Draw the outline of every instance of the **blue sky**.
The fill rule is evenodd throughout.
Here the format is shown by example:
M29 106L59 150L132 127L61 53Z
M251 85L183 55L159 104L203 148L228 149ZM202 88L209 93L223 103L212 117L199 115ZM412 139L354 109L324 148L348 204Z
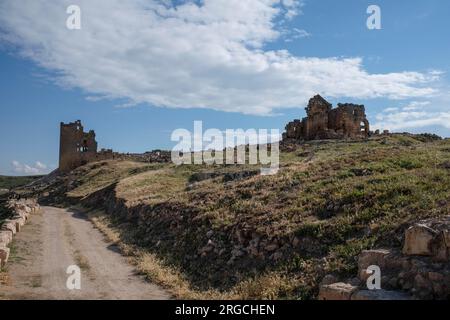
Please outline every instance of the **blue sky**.
M450 43L448 39L450 2L443 0L416 1L312 0L298 1L248 0L244 6L243 1L219 0L162 2L154 0L146 2L131 0L125 3L117 0L65 1L26 0L22 1L2 0L0 7L0 174L12 175L47 172L58 166L59 123L82 119L86 129L95 129L99 146L123 152L139 152L159 148L171 149L176 143L170 141L171 132L179 127L193 130L193 120L202 120L206 128L283 128L288 121L302 117L307 99L318 92L333 103L342 102L364 103L371 126L394 131L433 132L450 137L450 90L448 74L450 67ZM78 4L82 12L82 30L69 30L65 27L66 9L69 4ZM381 9L382 30L367 30L367 6L376 3Z

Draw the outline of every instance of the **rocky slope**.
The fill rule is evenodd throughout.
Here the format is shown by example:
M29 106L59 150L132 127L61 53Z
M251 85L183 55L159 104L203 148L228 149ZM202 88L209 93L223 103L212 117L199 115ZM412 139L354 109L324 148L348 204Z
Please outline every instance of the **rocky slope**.
M23 195L38 195L42 204L48 203L60 205L75 204L104 209L123 232L123 240L155 254L172 266L177 267L197 290L217 289L225 292L242 283L250 283L262 277L277 279L271 282L275 287L271 297L311 299L317 297L321 281L327 276L337 281L346 281L358 274L358 256L365 250L383 248L394 254L402 250L405 231L420 220L441 218L450 215L450 141L428 136L393 135L358 142L334 141L322 141L299 145L282 145L281 170L276 176L261 176L253 174L260 168L252 166L180 166L110 161L95 163L79 168L67 175L56 174L17 192ZM393 289L406 291L414 289L398 273L395 282L391 276L388 282ZM446 298L448 287L443 294L436 290L415 296L421 298ZM250 298L266 298L255 291ZM420 258L407 262L420 264Z

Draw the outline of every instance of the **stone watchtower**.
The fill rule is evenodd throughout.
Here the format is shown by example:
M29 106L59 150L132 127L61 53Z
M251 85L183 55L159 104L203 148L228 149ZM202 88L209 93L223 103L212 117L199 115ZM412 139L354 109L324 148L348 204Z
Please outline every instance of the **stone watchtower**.
M87 133L83 131L83 127L79 119L75 122L67 124L61 123L60 128L60 141L59 164L60 171L65 172L72 170L79 166L83 165L95 159L97 152L97 143L95 139L95 132L92 130Z

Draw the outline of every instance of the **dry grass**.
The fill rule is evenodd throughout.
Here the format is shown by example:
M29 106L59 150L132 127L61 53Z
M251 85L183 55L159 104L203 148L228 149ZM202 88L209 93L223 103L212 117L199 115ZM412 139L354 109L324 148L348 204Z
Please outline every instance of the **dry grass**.
M141 203L149 204L150 205L167 201L172 198L176 198L184 194L181 192L185 189L188 177L178 174L174 168L169 168L153 171L149 171L129 177L120 181L116 188L116 193L118 198L126 199L128 207Z
M7 285L9 281L9 277L7 272L3 270L0 270L0 285Z
M243 281L226 292L221 292L217 290L211 290L201 291L191 287L190 283L183 274L177 268L170 266L154 254L138 248L128 245L122 241L122 234L111 222L108 216L100 211L89 211L88 217L97 229L102 232L106 239L119 247L123 254L127 255L131 264L135 266L138 272L145 275L148 280L161 286L168 290L176 299L204 299L208 300L223 299L233 300L250 299L275 299L298 288L302 280L293 278L278 272L269 272L254 278ZM86 211L86 209L79 208L77 209Z
M148 280L160 285L167 289L178 299L192 299L199 298L198 293L191 289L188 282L182 277L181 273L174 269L165 265L163 261L159 259L153 254L137 249L132 246L128 245L121 240L122 236L120 231L112 226L112 223L107 215L100 211L90 211L88 214L89 219L100 232L105 236L106 240L118 246L122 253L129 257L129 262L135 266L139 273L146 275ZM82 208L78 208L79 210L83 210Z
M91 267L88 260L79 250L75 250L74 253L74 258L76 265L82 270L86 270L84 271L90 270Z
M152 281L170 290L175 297L185 299L228 299L313 298L317 291L317 280L326 273L333 273L343 278L355 275L355 258L362 250L377 247L400 248L404 228L419 219L450 214L450 172L444 164L450 162L450 140L425 142L410 136L395 135L361 142L341 141L320 142L301 145L294 152L281 153L281 170L276 176L254 176L225 182L221 175L192 182L193 174L211 172L222 174L247 169L247 167L225 166L212 167L160 165L156 167L110 162L103 167L87 168L77 176L79 184L74 195L88 195L102 186L117 182L113 195L126 201L130 215L118 211L113 221L101 213L92 215L91 219L110 240L118 244L124 254L128 255L137 269ZM254 263L251 267L227 264L232 249L237 245L236 230L249 230L247 237L257 234L261 239L291 239L295 237L303 241L301 250L290 247L283 251L283 258L275 263L266 255L262 261L246 255L245 262ZM203 257L199 252L208 242L206 235L211 230L216 250ZM327 260L319 275L315 270L321 260ZM138 248L126 244L131 238ZM226 254L218 254L222 248Z
M103 161L90 164L80 168L75 171L75 174L81 177L78 182L79 182L80 186L70 191L67 195L71 197L83 197L91 194L123 179L140 170L142 170L150 166L148 164L129 161Z

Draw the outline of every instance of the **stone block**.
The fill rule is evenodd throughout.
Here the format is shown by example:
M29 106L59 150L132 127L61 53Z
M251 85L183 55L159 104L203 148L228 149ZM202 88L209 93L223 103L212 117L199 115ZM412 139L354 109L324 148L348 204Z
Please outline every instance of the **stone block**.
M15 235L17 231L17 228L15 222L4 222L0 230L11 231L13 235Z
M0 231L0 243L4 243L5 245L9 245L9 242L10 244L13 238L13 235L11 231Z
M350 300L352 295L358 290L358 287L346 283L340 282L336 283L327 285L321 285L318 300Z
M367 280L370 275L366 273L366 269L371 265L375 265L383 269L386 263L385 264L386 257L392 253L388 250L382 249L376 249L374 250L365 250L359 255L358 262L358 272L359 278L363 281Z
M403 248L403 253L407 255L416 255L429 256L433 255L431 244L432 244L433 240L437 235L437 231L423 224L416 224L407 229L405 233L405 240Z
M1 267L3 268L6 264L8 260L10 252L10 250L5 244L0 242L0 253Z

